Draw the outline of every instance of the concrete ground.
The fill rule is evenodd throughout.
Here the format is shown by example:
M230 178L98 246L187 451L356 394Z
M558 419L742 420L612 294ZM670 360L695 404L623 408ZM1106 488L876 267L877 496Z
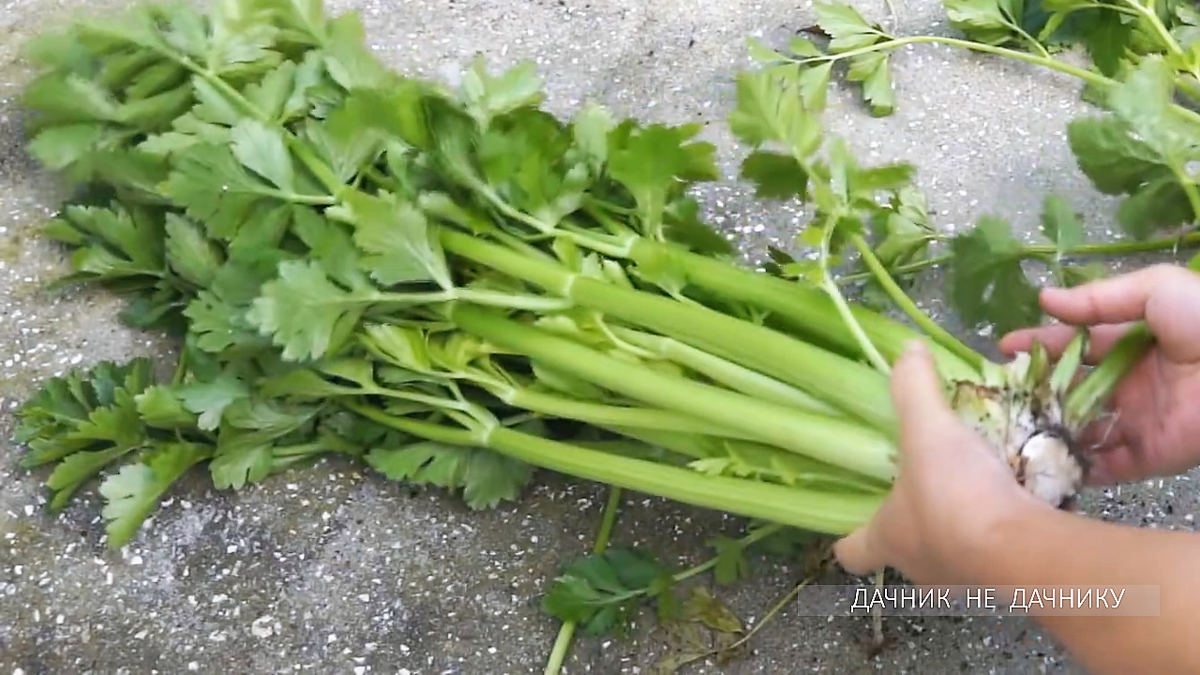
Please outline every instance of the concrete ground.
M588 550L605 496L600 487L544 476L521 503L476 514L438 493L410 491L342 465L279 477L235 495L214 492L201 472L178 489L137 541L120 554L104 550L96 502L88 500L59 517L46 515L40 478L18 469L10 412L38 379L74 365L168 348L114 323L114 300L100 294L50 295L38 288L62 269L61 257L34 236L34 227L56 207L56 185L25 157L16 97L27 75L15 52L25 38L80 11L102 11L111 0L17 0L0 6L0 439L0 673L308 673L510 674L540 672L558 626L536 608L543 589L561 565ZM723 122L732 102L732 76L745 62L744 38L754 35L777 45L814 20L810 2L757 1L504 0L338 1L333 10L360 9L374 44L394 66L444 78L478 51L498 65L531 58L542 67L552 107L566 112L585 99L597 99L624 113L666 121L701 120L721 150L726 175L736 175L736 158ZM988 211L1011 218L1031 233L1044 192L1058 190L1088 214L1095 233L1109 226L1113 204L1090 191L1064 144L1065 123L1081 110L1073 84L1042 71L935 47L913 47L893 57L900 109L894 117L876 121L858 111L851 92L837 96L828 117L867 161L904 158L916 164L940 226L953 229ZM1068 658L1037 628L1017 619L896 618L884 623L891 645L878 657L869 655L869 624L862 619L807 616L802 593L733 663L693 665L681 672L992 673L1075 672ZM742 522L630 494L614 541L647 545L672 564L694 564L709 555L703 542L717 533L738 534ZM1198 495L1187 478L1089 494L1085 507L1098 517L1151 526L1191 529ZM754 203L746 187L729 180L706 190L703 197L752 258L795 233L796 216ZM647 613L629 639L579 640L566 672L651 673L668 644ZM749 625L799 577L799 565L758 562L755 579L714 591ZM900 34L948 30L935 0L896 0ZM923 290L923 305L939 311L941 291L936 277ZM865 14L884 19L884 3L856 2Z

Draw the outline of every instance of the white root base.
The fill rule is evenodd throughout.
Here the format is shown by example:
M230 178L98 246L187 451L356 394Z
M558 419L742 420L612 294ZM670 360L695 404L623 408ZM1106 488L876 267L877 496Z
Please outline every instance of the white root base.
M1038 498L1057 507L1063 506L1071 501L1083 486L1086 470L1080 458L1071 450L1070 431L1064 426L1061 400L1044 382L1030 382L1029 359L1019 357L1004 366L987 382L957 382L954 387L952 404L962 420L982 434L1010 469L1017 481Z

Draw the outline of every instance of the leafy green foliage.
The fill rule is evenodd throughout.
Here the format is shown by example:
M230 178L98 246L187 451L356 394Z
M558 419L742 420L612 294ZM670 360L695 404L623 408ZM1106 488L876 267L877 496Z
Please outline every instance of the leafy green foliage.
M624 629L644 603L654 602L661 616L669 616L677 606L672 592L674 581L668 570L650 554L638 548L615 547L574 561L556 579L541 601L543 611L563 621L576 622L587 634L598 635Z
M102 515L108 522L108 543L114 547L123 546L135 536L142 523L152 512L160 499L174 482L180 478L188 469L209 456L211 448L205 445L189 443L165 443L151 451L142 462L126 465L102 484L98 490L107 502L102 511Z
M1161 58L1147 56L1120 86L1113 89L1106 102L1110 112L1105 116L1078 119L1068 126L1068 138L1080 168L1099 190L1107 194L1125 196L1118 211L1118 220L1127 233L1143 239L1156 231L1175 228L1194 221L1193 205L1188 193L1196 194L1197 186L1187 166L1200 158L1200 145L1188 139L1200 138L1200 122L1185 120L1170 113L1175 91L1172 73Z
M533 468L527 464L497 454L486 449L449 446L430 441L421 441L401 447L373 449L366 457L368 464L389 479L461 491L466 504L473 509L493 508L502 501L516 499L531 477Z
M950 268L951 298L963 321L970 326L991 325L1000 334L1019 328L1037 324L1041 316L1037 292L1030 282L1021 266L1024 250L1022 246L1012 235L1008 223L996 217L983 216L970 232L956 237L951 244L954 257Z

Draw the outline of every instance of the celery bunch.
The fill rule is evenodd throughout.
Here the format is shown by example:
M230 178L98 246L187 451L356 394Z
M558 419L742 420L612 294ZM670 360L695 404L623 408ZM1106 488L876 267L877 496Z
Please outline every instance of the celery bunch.
M495 75L476 62L456 89L390 72L367 49L355 14L328 18L317 2L225 0L204 13L181 6L144 6L115 21L83 22L39 39L30 53L43 70L25 91L35 156L81 189L42 233L70 247L74 271L66 283L100 283L131 298L123 317L132 326L172 331L183 347L171 381L155 381L149 361L101 365L50 380L19 412L26 467L55 466L47 482L57 509L101 474L109 544L128 543L175 479L204 464L218 487L235 489L329 453L359 460L391 479L459 491L473 508L516 498L538 468L819 533L843 534L868 520L894 479L895 421L888 391L888 365L909 339L927 339L951 388L965 416L992 436L1022 478L1030 438L1045 452L1048 429L1078 429L1104 396L1073 405L1066 387L1078 359L1052 367L1038 354L1014 367L991 364L925 319L923 333L843 298L829 270L829 252L851 241L875 261L865 238L871 223L912 215L911 166L862 167L805 104L805 80L789 69L742 74L730 127L753 150L742 167L764 197L801 199L815 206L814 238L823 253L813 288L739 267L726 241L701 221L690 188L717 177L712 146L696 139L700 128L614 120L604 108L589 105L565 122L542 110L540 83L527 65ZM1054 438L1049 454L1070 459L1052 484L1029 487L1053 503L1073 495L1082 474L1069 438ZM1101 393L1128 367L1128 359L1103 367L1081 386ZM1016 392L1036 392L1054 414L1031 419Z

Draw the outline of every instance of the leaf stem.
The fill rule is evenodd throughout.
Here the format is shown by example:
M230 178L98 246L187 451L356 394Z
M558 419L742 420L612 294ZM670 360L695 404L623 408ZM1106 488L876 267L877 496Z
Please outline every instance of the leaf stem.
M1059 60L1021 51L958 38L928 35L895 38L864 47L839 53L789 60L794 63L801 65L824 62L833 62L860 55L879 51L892 50L909 44L941 44L958 47L963 49L1005 57L1039 66L1073 76L1099 88L1114 87L1118 82L1099 73L1083 69L1063 62ZM1172 113L1188 118L1193 122L1200 123L1200 113L1185 107L1173 104L1170 109Z
M819 62L831 62L879 51L892 50L911 44L942 44L979 52L1006 57L1041 66L1067 74L1101 87L1114 84L1113 80L1100 74L1071 65L1050 57L958 38L928 35L896 37L864 47L837 53L791 60L802 65Z
M1144 5L1136 0L1125 0L1125 2L1133 12L1146 20L1157 34L1163 45L1172 55L1183 56L1183 50L1160 19L1152 7Z
M593 549L593 553L597 555L602 554L606 549L614 526L622 496L622 490L618 487L612 487L609 491L608 499L602 517L600 528L597 535ZM567 621L561 626L546 667L544 671L544 675L558 675L561 669L571 645L577 625L575 621Z
M927 316L904 292L890 275L876 256L868 243L861 235L855 234L850 238L876 280L895 304L935 341L977 369L983 368L985 358L959 340Z
M1200 232L1191 232L1179 237L1144 240L1131 240L1085 244L1071 248L1063 252L1063 257L1117 256L1138 253L1150 253L1200 245ZM890 272L895 276L902 276L922 271L950 262L954 257L949 254L942 254L897 267ZM1023 246L1017 256L1023 259L1038 258L1057 254L1055 245L1032 244ZM847 284L870 280L876 276L869 271L855 274L844 275L837 278L838 284ZM1194 184L1180 182L1185 192L1192 192L1195 196L1189 195L1189 200L1195 199L1193 206L1200 214L1200 196Z
M781 532L785 526L778 524L769 524L758 528L738 540L739 548L745 549L762 540ZM719 555L714 557L702 563L675 574L672 578L676 584L704 573L716 567L719 561Z
M889 376L891 369L889 363L874 345L854 316L829 271L830 240L838 222L839 214L833 214L823 229L819 261L822 278L822 286L830 297L842 319L854 336L867 359L882 375Z

